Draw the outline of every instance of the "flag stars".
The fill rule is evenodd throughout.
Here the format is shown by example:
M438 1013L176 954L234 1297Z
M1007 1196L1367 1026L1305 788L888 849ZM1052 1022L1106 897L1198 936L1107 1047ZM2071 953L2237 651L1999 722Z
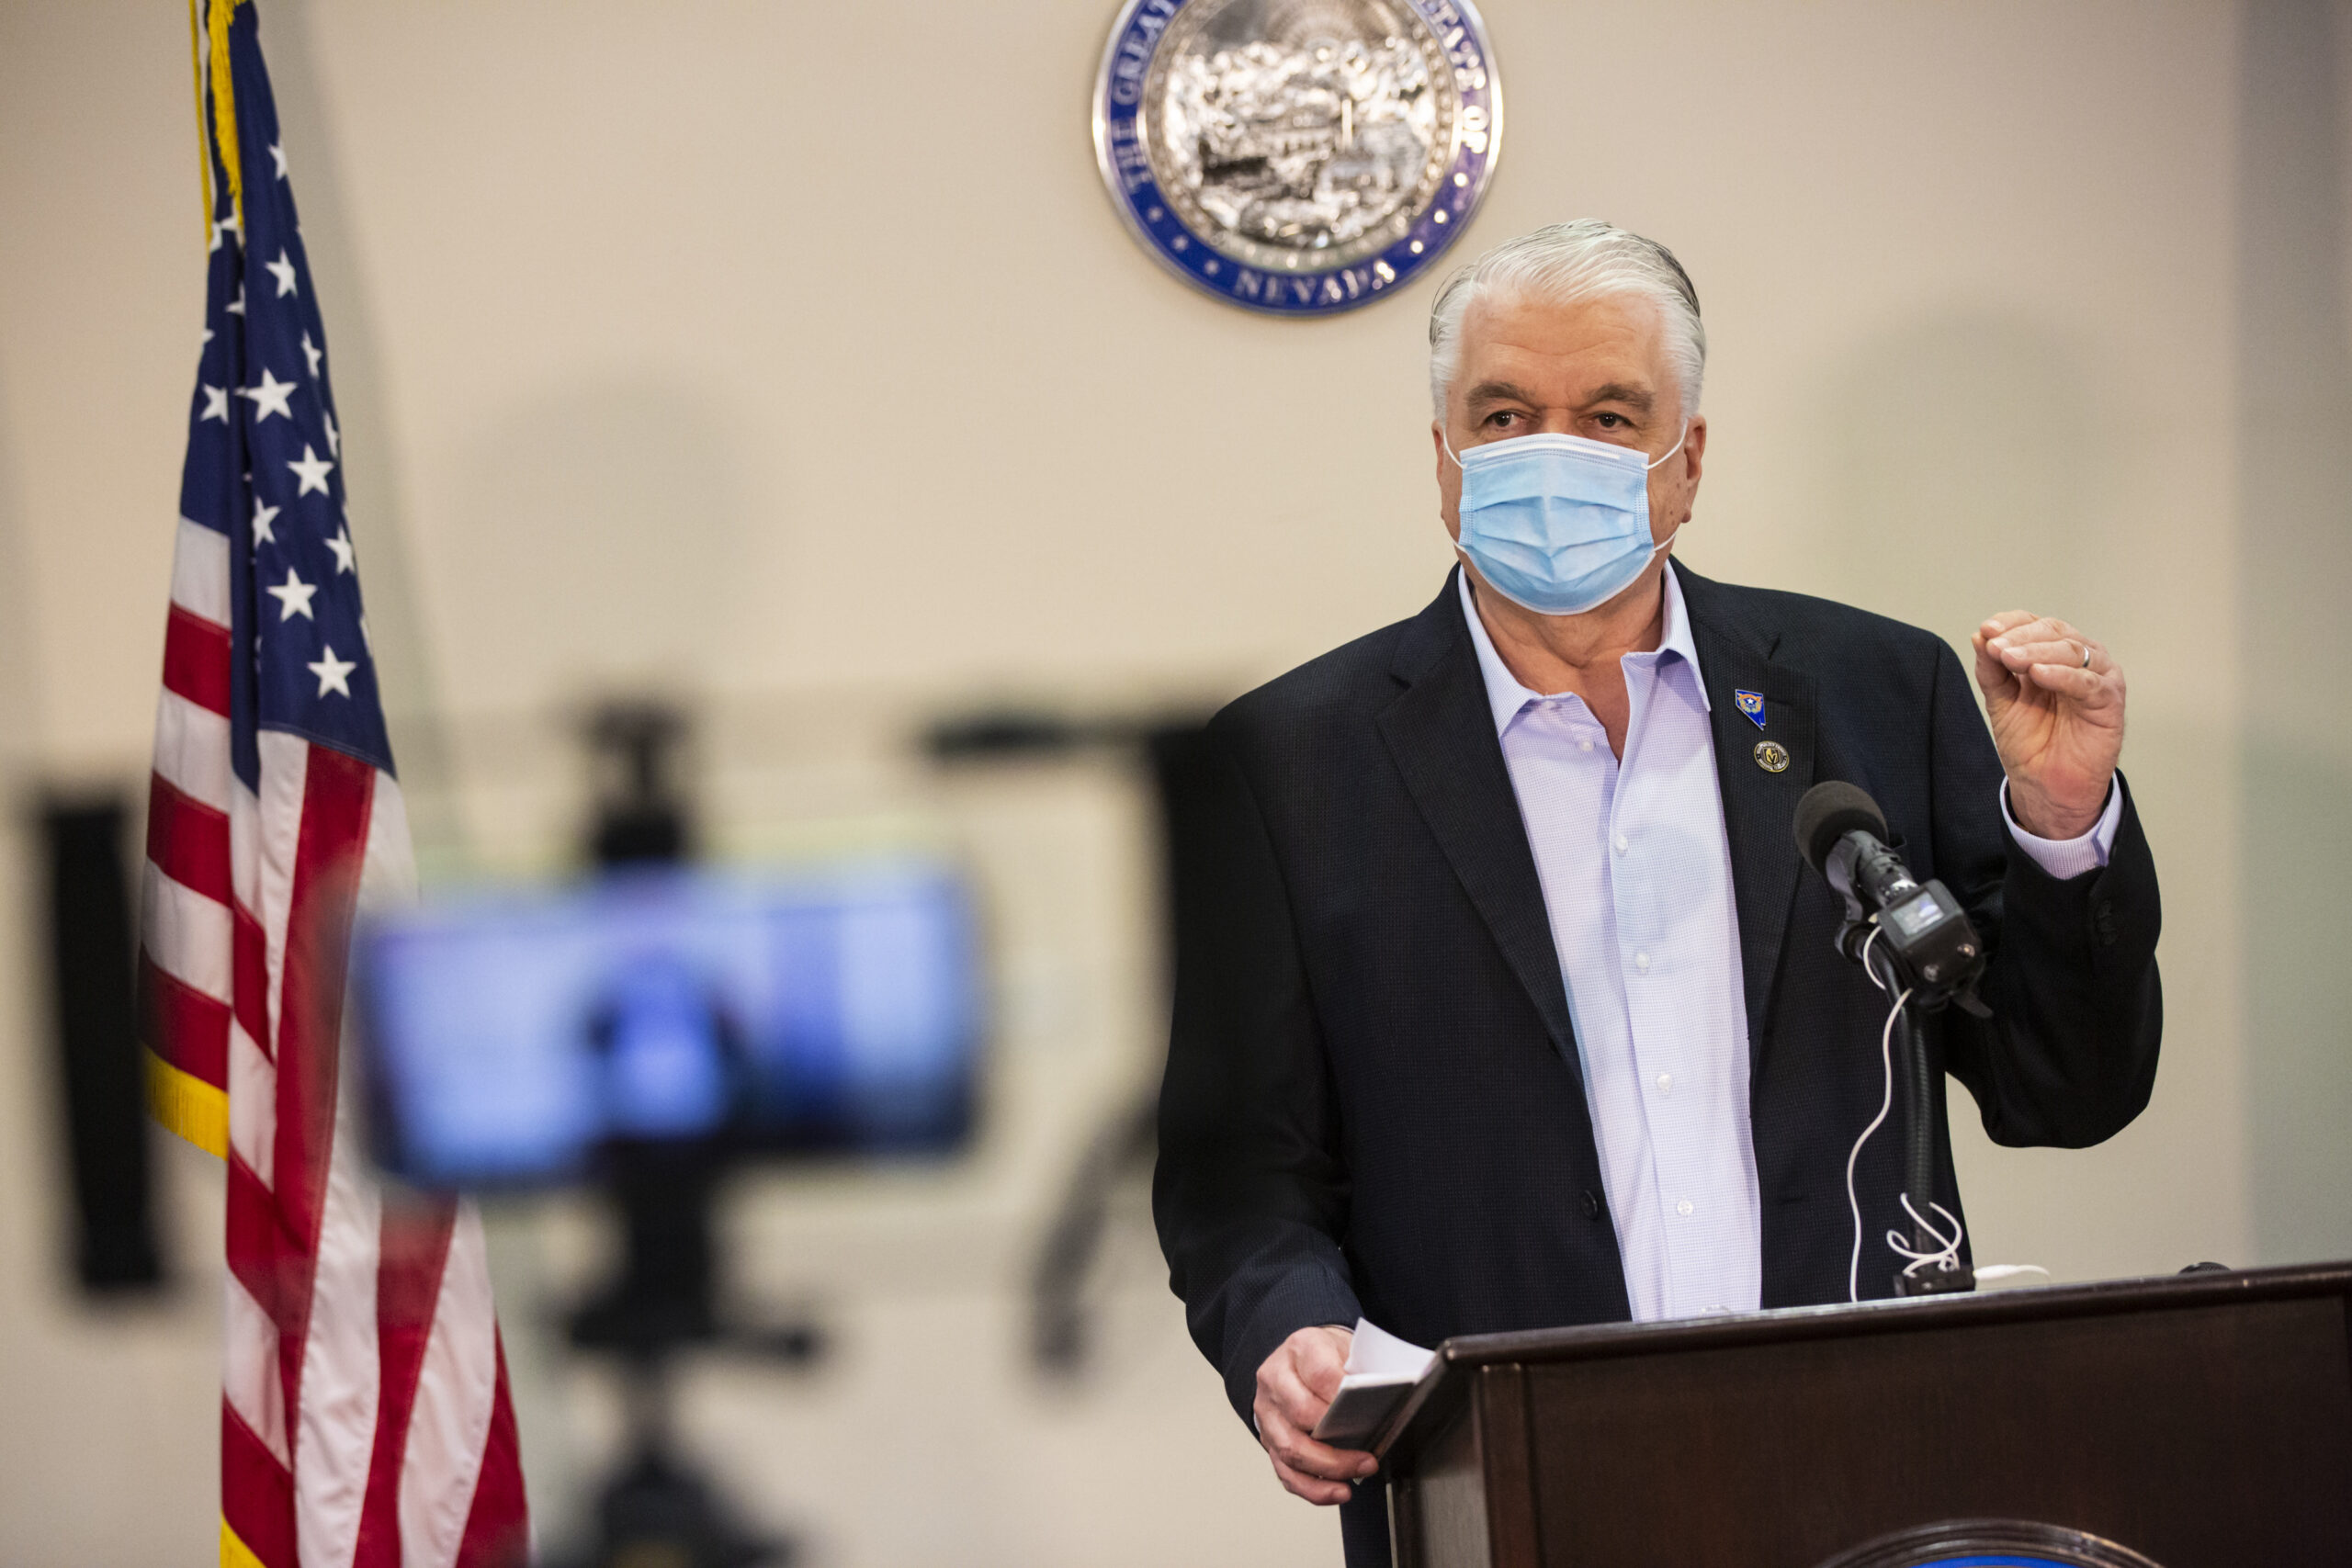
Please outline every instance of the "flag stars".
M226 234L233 232L242 234L241 220L233 213L228 217L216 219L211 230L208 251L219 251Z
M301 335L300 345L306 359L309 374L312 379L318 378L324 351L314 344L306 330Z
M277 298L283 298L297 293L296 267L290 261L285 249L282 247L276 261L264 264L266 269L277 281Z
M261 386L243 389L241 394L252 400L255 406L255 423L263 423L274 413L292 418L288 399L300 384L289 381L277 381L268 368L265 367Z
M330 448L330 455L339 459L340 435L331 411L322 409L322 412L324 427L324 435Z
M300 481L298 496L315 492L324 494L328 493L327 476L336 465L329 460L317 457L313 449L306 442L302 459L288 461L286 466L294 472Z
M286 155L280 144L272 142L267 149L273 162L275 177L278 180L282 181L288 178L288 166Z
M245 291L243 285L240 283L235 299L224 308L229 313L244 314L246 310L245 298Z
M335 556L337 575L356 572L355 550L347 533L347 528L339 528L337 535L325 541L326 547Z
M322 660L306 664L306 668L319 678L319 688L316 694L320 699L332 693L349 698L352 694L347 684L347 676L357 668L357 662L337 660L331 645L322 647Z
M228 405L228 389L198 383L205 400L205 407L198 422L218 419L226 424L229 419Z
M298 614L308 619L315 619L310 602L318 591L317 585L303 583L295 570L289 566L286 581L283 585L266 586L265 592L278 599L281 606L281 624ZM329 661L333 659L331 648L328 651ZM314 671L320 667L312 665Z
M255 540L262 542L276 543L272 525L282 508L267 505L256 498L251 521Z

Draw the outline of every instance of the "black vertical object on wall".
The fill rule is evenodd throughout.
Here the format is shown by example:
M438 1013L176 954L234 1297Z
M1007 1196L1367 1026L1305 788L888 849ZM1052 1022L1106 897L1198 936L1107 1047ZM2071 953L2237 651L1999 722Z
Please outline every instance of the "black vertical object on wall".
M127 813L119 800L51 804L41 811L49 873L47 891L53 1025L72 1181L75 1270L85 1290L110 1292L155 1288L164 1279L154 1222L147 1106L135 1021L132 919L123 852Z

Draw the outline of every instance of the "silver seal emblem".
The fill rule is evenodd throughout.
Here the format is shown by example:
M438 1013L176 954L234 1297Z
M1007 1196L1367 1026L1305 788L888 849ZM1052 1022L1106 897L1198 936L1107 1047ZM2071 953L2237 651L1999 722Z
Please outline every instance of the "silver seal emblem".
M1346 310L1386 294L1437 258L1466 223L1492 176L1501 132L1501 94L1483 24L1468 0L1126 0L1106 46L1094 93L1093 129L1099 165L1114 200L1133 233L1170 271L1229 303L1271 313L1309 315Z

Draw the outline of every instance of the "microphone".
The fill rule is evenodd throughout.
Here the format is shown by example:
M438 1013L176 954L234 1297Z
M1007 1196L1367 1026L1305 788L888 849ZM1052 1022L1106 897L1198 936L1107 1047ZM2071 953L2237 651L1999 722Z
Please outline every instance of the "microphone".
M1874 930L1877 948L1892 961L1895 978L1925 1006L1939 1007L1957 998L1967 1011L1980 1010L1972 988L1985 964L1984 946L1956 900L1938 880L1917 881L1885 840L1889 835L1883 815L1867 792L1840 780L1813 785L1800 801L1793 818L1795 843L1805 860L1846 902L1847 919L1836 940L1839 951L1860 963Z

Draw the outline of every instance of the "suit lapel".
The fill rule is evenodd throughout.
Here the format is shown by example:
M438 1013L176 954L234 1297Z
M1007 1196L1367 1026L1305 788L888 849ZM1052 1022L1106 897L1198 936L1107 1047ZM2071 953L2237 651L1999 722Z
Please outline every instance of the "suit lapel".
M1445 592L1416 621L1401 641L1394 671L1409 684L1376 721L1385 743L1412 797L1510 969L1527 990L1571 1074L1578 1071L1574 1032L1537 871L1495 729L1482 675L1461 611L1458 591L1450 576Z
M1772 660L1779 634L1748 625L1736 612L1729 591L1677 565L1709 700L1715 761L1730 855L1740 941L1746 1010L1752 1050L1759 1038L1802 868L1791 827L1798 801L1815 780L1817 689L1812 678ZM1761 694L1765 724L1760 728L1739 707L1736 693ZM1769 741L1785 751L1788 761L1781 772L1769 769L1758 750Z

